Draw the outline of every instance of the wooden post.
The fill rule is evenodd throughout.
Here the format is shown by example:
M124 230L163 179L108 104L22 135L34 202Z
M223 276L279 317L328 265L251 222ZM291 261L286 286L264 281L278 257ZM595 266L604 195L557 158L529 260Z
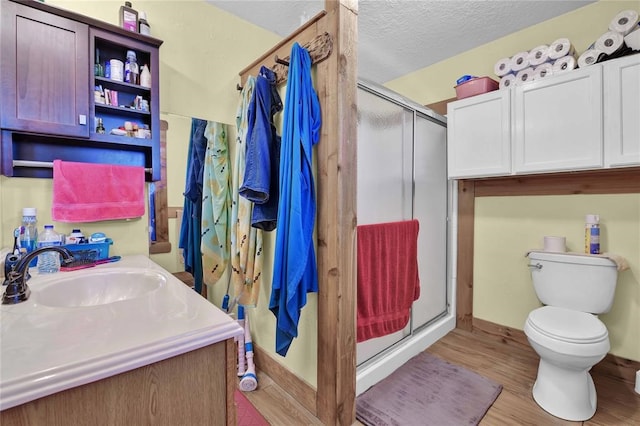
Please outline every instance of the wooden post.
M475 188L473 180L460 180L458 183L458 233L457 238L458 242L457 265L457 280L456 327L470 331L472 330L473 293L473 270L474 248L474 218L475 196Z
M317 252L319 280L318 317L318 335L317 416L326 425L352 425L355 421L355 387L356 365L355 317L356 309L356 217L357 175L356 165L357 144L357 0L326 0L325 7L327 14L327 31L334 36L332 55L317 66L318 91L322 106L322 132L318 150L317 197L318 213L317 222L318 244Z

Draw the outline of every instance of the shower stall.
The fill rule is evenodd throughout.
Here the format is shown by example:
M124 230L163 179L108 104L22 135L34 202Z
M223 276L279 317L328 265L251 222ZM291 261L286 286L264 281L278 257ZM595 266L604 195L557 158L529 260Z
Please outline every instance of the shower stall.
M358 84L358 128L357 193L358 225L418 219L420 226L418 241L418 262L421 291L420 298L413 303L409 322L404 329L392 334L368 340L357 344L356 396L360 394L443 336L455 327L455 238L455 194L453 184L447 180L446 133L446 118L387 89L362 80Z

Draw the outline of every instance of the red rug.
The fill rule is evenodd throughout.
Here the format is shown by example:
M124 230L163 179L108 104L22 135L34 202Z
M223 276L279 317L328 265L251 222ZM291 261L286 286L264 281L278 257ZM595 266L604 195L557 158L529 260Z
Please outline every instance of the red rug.
M269 424L242 392L236 389L234 396L237 410L237 426L269 426Z

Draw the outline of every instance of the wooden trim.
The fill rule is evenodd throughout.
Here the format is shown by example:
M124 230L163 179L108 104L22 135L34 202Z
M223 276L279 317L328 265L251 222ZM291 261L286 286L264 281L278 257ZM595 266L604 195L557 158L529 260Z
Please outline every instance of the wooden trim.
M325 424L353 424L355 420L355 405L356 349L355 335L356 283L355 250L356 206L356 125L357 53L357 0L325 0L325 12L318 15L240 72L242 84L263 65L273 65L275 58L288 56L294 41L304 46L320 34L329 33L333 39L333 52L327 59L316 65L316 89L321 104L322 118L321 136L317 148L317 177L316 182L317 204L317 257L319 288L318 298L317 391L300 384L300 379L276 362L268 373L273 380L285 389L291 389L292 395Z
M475 186L474 181L466 180L458 181L458 223L457 242L458 246L457 253L457 283L456 306L456 323L457 327L468 331L472 331L473 295L474 223L475 195Z
M516 344L527 348L533 351L524 332L518 329L512 328L473 317L473 332L485 335L487 337L506 344ZM635 361L623 358L609 353L604 359L593 367L594 370L605 374L617 380L620 380L629 385L633 386L635 382L635 377L636 371L640 370L640 362Z
M169 241L166 241L162 242L151 242L149 248L149 254L153 254L170 253L171 251L172 246L170 242Z
M316 390L308 383L293 373L272 357L269 353L253 342L254 356L254 361L257 368L268 375L275 382L311 413L317 417L316 406Z
M577 172L555 173L548 173L536 175L527 175L480 179L475 180L475 197L492 196L548 195L599 194L611 194L640 193L640 166L632 168L609 169Z
M317 159L318 166L317 175L317 252L319 281L318 306L317 379L317 414L324 425L352 425L355 421L356 350L356 261L357 137L357 80L357 0L327 0L324 7L327 11L326 30L331 34L335 34L333 54L325 61L317 65L317 90L322 100L322 127Z
M238 379L237 376L237 371L235 367L237 362L237 354L236 345L233 339L227 339L225 344L226 368L225 367L226 375L226 412L227 410L226 422L227 426L237 426L237 409L235 401L235 392L237 388Z
M250 64L239 72L241 79L241 84L244 85L249 75L257 75L260 67L264 65L271 64L268 68L273 68L275 61L274 59L276 55L281 58L288 57L293 43L297 41L298 43L303 44L300 40L304 40L309 43L313 38L306 38L311 34L320 34L319 32L313 31L315 24L323 18L327 12L323 10L314 16L288 36ZM311 31L307 31L310 27Z
M150 241L149 254L170 253L171 249L168 226L168 213L167 174L166 168L167 166L167 149L166 151L168 123L166 120L160 120L160 181L154 182L155 186L155 215L156 241Z
M443 116L447 116L447 107L448 103L458 100L455 97L451 98L425 105L426 107Z
M625 168L519 176L466 180L458 180L458 238L457 261L457 301L456 306L457 328L468 330L475 328L471 320L473 316L473 288L475 197L496 196L602 194L640 193L640 167Z
M472 318L473 332L481 333L492 339L507 344L516 344L530 347L526 336L522 330L509 327L474 317Z

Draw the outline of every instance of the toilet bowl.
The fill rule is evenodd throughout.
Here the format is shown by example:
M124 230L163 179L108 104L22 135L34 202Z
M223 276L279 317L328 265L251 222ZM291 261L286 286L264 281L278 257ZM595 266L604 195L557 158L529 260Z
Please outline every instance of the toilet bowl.
M602 360L609 350L610 346L607 329L601 321L591 314L550 306L544 306L531 312L526 321L524 331L532 347L540 357L536 381L533 386L533 398L540 407L554 416L570 421L585 421L595 414L597 403L595 387L589 372L592 366Z
M541 252L529 252L529 265L535 290L539 300L545 305L530 312L524 326L524 331L531 346L540 357L537 376L532 390L533 398L540 407L554 416L571 421L586 421L595 414L597 403L596 390L589 371L591 367L602 360L610 349L607 327L598 319L597 314L609 312L612 307L617 278L616 264L608 258L576 254Z

